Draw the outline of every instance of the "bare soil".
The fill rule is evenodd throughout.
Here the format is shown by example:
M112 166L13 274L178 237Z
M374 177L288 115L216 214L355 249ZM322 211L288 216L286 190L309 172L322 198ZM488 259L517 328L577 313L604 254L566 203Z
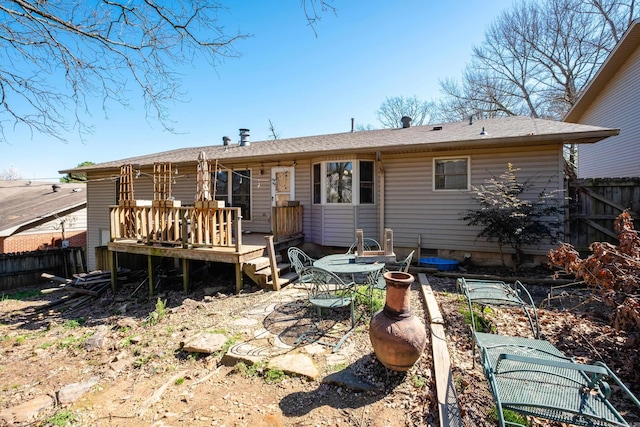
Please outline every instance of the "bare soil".
M368 337L368 307L359 305L356 329L336 354L329 347L296 345L291 351L308 353L321 373L316 381L288 375L273 379L264 370L252 371L222 364L222 352L205 355L190 354L182 351L181 342L198 331L219 331L234 341L251 341L256 331L237 321L254 308L273 301L274 293L250 288L240 295L233 295L231 276L221 275L209 282L200 284L187 296L178 287L167 286L152 298L135 291L137 283L121 286L115 295L110 292L75 311L55 312L42 311L37 308L60 296L51 294L0 300L0 414L40 396L55 396L57 391L70 384L95 380L96 384L71 404L51 406L42 410L29 422L18 423L5 419L4 424L47 426L66 416L70 425L87 426L371 426L438 426L430 344L414 367L406 373L389 371L377 361ZM636 395L640 395L640 369L637 334L615 331L607 325L607 313L601 304L573 288L559 289L549 298L549 286L529 286L540 306L540 317L544 334L558 348L584 362L604 361L625 380ZM479 366L473 367L468 329L460 310L465 304L455 292L455 278L428 276L446 321L447 337L464 424L470 426L495 425L491 413L493 404ZM374 386L371 391L356 391L344 386L322 382L323 377L347 368L360 379ZM500 333L519 333L513 328L524 320L514 313L497 311L491 314L491 321ZM411 298L414 314L428 322L420 290L417 285L412 288ZM301 308L290 302L281 306L263 320L261 327L276 328L278 323L273 316L286 314L291 307ZM305 323L299 320L296 327L276 331L291 345ZM156 323L151 320L158 298L166 301L167 311ZM349 314L345 311L330 319L337 325L348 324ZM106 338L96 346L87 345L96 334ZM625 415L631 422L640 422L639 414L630 412ZM629 407L614 400L617 406L629 411ZM536 420L534 425L554 425Z

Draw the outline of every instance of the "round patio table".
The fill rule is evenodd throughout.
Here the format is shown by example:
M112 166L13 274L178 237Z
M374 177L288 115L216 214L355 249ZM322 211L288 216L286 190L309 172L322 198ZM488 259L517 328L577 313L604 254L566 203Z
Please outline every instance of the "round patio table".
M368 276L371 272L381 271L385 266L385 264L380 262L368 263L356 262L356 256L353 254L332 254L314 261L314 266L330 271L340 276L349 275L352 277L363 275Z

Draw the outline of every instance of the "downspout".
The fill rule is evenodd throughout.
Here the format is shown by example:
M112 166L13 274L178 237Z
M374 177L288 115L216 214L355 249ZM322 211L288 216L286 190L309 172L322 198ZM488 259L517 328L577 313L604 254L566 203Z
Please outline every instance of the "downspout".
M379 230L378 235L381 239L384 235L385 225L385 217L384 213L385 209L385 175L384 166L381 159L381 154L379 150L376 154L376 161L378 169L378 180L379 184L378 199L378 207L379 211L378 215L379 219Z

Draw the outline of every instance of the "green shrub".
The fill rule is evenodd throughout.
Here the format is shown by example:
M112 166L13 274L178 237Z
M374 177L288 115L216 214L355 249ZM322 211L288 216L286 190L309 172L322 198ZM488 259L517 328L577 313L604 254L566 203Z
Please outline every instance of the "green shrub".
M63 409L58 411L52 416L45 421L47 425L64 427L66 426L73 425L77 421L77 417L72 411L67 409Z
M166 300L162 300L158 298L156 303L156 307L154 311L150 312L145 322L148 325L154 325L158 323L165 317L167 312L166 307Z
M474 309L473 314L475 321L475 331L480 332L495 333L496 331L495 327L488 318L483 315L484 312L480 312ZM459 311L463 316L466 324L471 325L472 321L471 314L468 309L460 308ZM490 312L489 308L485 309Z

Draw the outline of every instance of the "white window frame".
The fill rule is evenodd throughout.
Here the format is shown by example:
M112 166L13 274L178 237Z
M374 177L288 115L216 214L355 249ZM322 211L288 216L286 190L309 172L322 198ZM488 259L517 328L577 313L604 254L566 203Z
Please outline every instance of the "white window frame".
M471 160L470 156L449 156L445 157L437 157L433 158L432 165L432 191L436 192L445 192L466 191L470 190L471 186ZM465 188L436 188L436 163L439 161L455 161L458 160L466 160L466 172L467 180Z
M312 203L318 205L345 206L361 205L360 200L360 162L364 161L373 163L374 170L373 183L374 187L373 192L373 203L361 204L364 206L373 206L377 204L375 194L376 196L376 189L377 181L375 165L375 161L367 159L338 159L334 160L327 160L319 162L315 162L311 164L311 197L314 201L314 166L320 164L320 203ZM327 180L326 173L326 165L329 163L335 163L337 162L348 163L349 161L352 165L352 199L351 203L343 203L327 202L326 191Z
M247 168L243 169L224 169L220 172L227 172L227 195L225 201L227 207L232 207L233 197L233 187L232 183L234 174L239 174L246 171L250 171L249 183L253 178L254 174L252 168ZM249 209L250 219L243 218L243 221L251 222L254 218L253 209L254 205L253 200L253 185L249 185L249 202L250 204ZM216 179L217 175L217 171L212 171L212 178ZM213 194L214 200L217 194Z

